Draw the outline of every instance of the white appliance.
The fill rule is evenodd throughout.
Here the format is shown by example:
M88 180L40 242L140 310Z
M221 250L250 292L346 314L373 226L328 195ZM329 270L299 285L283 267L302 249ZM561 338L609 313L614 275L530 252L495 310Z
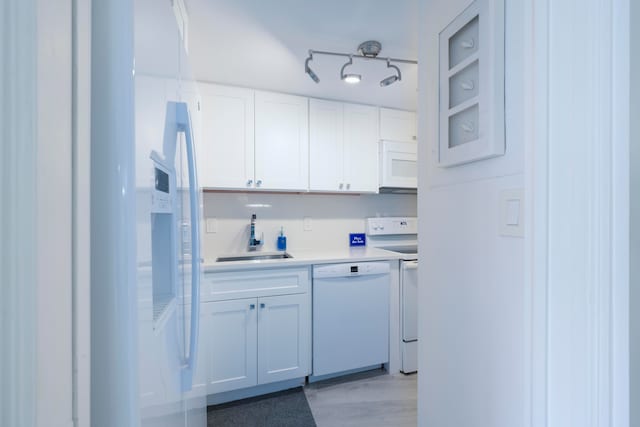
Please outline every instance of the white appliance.
M313 266L313 374L311 380L318 377L370 367L389 362L389 281L390 267L388 262L361 262Z
M391 251L401 255L398 271L398 282L400 286L400 335L401 371L405 373L412 373L417 371L418 322L418 278L417 217L386 217L384 218L367 218L367 225L368 245Z
M206 396L196 395L192 389L193 374L197 367L199 317L200 245L199 229L201 206L197 177L192 118L198 109L186 87L195 88L180 34L170 2L116 0L97 4L94 9L93 36L92 115L92 226L91 425L95 427L202 427L206 426Z
M384 140L380 142L380 187L381 191L402 189L409 190L417 190L417 142L404 142L386 141Z

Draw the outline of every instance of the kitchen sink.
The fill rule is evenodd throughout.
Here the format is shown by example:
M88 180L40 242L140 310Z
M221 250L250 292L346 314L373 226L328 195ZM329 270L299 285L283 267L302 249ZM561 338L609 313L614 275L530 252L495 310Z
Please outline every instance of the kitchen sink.
M246 254L234 256L228 256L218 257L215 262L243 261L259 261L264 260L287 259L294 257L288 253L285 252L283 253L254 254Z

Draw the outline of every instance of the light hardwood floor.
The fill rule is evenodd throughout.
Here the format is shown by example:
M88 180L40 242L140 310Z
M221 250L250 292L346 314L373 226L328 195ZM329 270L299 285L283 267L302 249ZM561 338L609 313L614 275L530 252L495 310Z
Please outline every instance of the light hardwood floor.
M413 427L417 426L417 374L407 375L402 374L388 375L380 371L357 374L350 377L310 384L305 387L305 393L315 420L318 427L358 426L377 427L375 426Z

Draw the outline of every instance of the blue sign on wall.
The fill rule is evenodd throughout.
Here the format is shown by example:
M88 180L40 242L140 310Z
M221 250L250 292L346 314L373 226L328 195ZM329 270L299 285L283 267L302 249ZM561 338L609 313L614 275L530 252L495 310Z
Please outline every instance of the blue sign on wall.
M350 233L349 235L350 241L350 245L351 247L358 246L365 246L366 244L366 237L365 233Z

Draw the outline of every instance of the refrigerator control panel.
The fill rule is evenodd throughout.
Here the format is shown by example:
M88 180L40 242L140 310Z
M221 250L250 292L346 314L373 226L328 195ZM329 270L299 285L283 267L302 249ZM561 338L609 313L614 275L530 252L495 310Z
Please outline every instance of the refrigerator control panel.
M172 197L173 193L172 189L174 181L174 175L171 169L166 167L160 160L158 154L154 152L150 155L154 168L154 176L153 187L151 193L151 213L172 213Z

